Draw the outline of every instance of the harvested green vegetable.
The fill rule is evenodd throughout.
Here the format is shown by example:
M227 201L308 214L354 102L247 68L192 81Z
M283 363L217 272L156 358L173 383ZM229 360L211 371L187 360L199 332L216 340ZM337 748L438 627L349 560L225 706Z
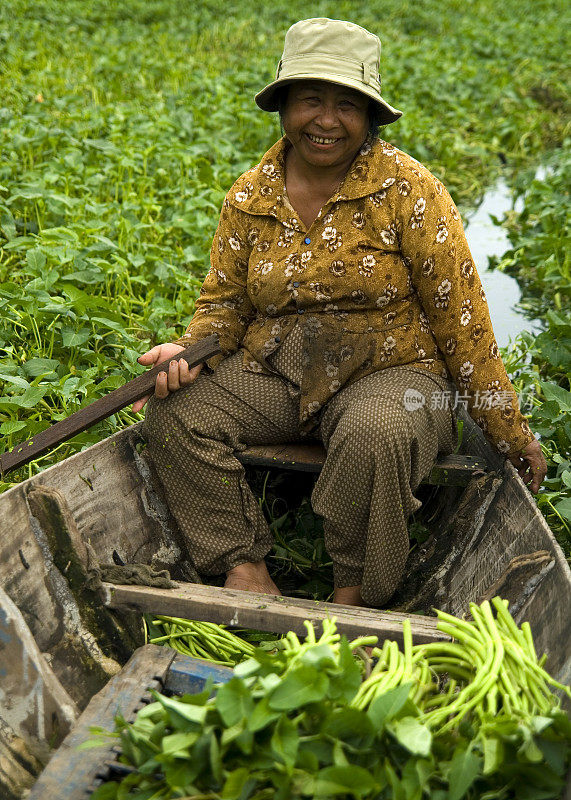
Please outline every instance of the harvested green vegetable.
M208 622L200 622L174 617L158 615L150 621L144 620L146 636L148 643L168 645L182 654L211 661L216 664L227 666L233 666L254 654L255 650L253 645L228 630L224 626Z
M379 660L364 682L354 652L375 637L366 637L351 643L337 633L334 622L326 619L320 639L307 621L308 635L303 643L291 632L285 638L281 649L272 654L259 650L235 668L232 680L222 686L174 699L155 694L155 701L138 714L133 725L118 717L115 735L122 740L122 760L136 769L119 783L106 783L95 792L92 800L168 800L172 798L238 800L293 800L297 798L368 798L378 800L463 800L545 800L559 798L571 756L571 722L548 687L553 684L571 696L569 688L560 686L545 672L535 653L529 626L516 627L504 601L495 598L496 619L489 604L472 605L473 623L439 612L439 627L452 635L455 641L413 646L408 625L404 626L404 653L391 641L373 651Z

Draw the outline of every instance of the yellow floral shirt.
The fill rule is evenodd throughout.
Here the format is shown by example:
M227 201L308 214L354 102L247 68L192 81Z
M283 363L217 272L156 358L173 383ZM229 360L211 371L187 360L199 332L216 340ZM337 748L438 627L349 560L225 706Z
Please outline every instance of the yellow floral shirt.
M187 332L177 343L185 345L218 332L223 352L208 363L214 369L220 359L244 347L244 369L259 372L272 372L268 357L278 349L294 326L301 325L304 336L300 409L301 427L310 430L320 409L342 386L385 367L410 364L453 379L459 390L450 398L428 398L427 402L463 403L497 449L508 455L519 451L533 438L500 358L482 286L471 257L458 211L443 184L415 159L380 139L368 140L359 151L339 189L322 208L308 231L289 203L284 185L284 155L289 144L284 136L265 154L260 163L242 175L226 195L211 252L211 264Z

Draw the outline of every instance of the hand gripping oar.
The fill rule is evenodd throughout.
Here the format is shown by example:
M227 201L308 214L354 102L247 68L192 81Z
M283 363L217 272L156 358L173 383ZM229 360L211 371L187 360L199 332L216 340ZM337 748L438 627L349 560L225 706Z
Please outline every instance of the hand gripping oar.
M166 362L162 362L139 376L63 420L58 422L18 445L10 451L0 456L0 474L3 475L37 458L56 446L64 442L98 422L148 394L152 394L158 373L165 370ZM185 359L191 368L221 352L217 335L214 334L203 339L168 359L168 361Z

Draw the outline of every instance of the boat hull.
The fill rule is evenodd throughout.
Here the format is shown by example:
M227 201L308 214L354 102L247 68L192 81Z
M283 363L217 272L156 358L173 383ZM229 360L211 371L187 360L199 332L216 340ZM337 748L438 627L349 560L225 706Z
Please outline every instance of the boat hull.
M0 696L0 764L15 760L15 742L29 753L29 782L45 757L47 710L51 696L68 698L68 711L49 743L57 746L73 722L73 709L81 710L142 642L140 615L107 610L82 583L91 557L105 564L117 559L125 563L144 562L158 570L167 568L175 580L191 582L198 580L189 557L185 553L175 521L167 507L141 437L140 425L136 425L34 476L0 496L0 586L12 608L17 610L33 644L22 658L44 661L41 681L47 688L45 707L23 717L14 713L14 706ZM517 621L530 621L538 653L547 653L547 668L564 683L571 679L571 617L571 573L564 556L533 499L511 465L489 449L478 428L465 419L464 452L486 459L492 472L473 479L465 489L452 489L456 502L445 507L439 534L414 552L408 574L410 579L395 599L401 610L441 608L459 616L466 613L469 601L480 601L496 592L509 598ZM7 798L17 797L26 785L26 777L5 777L0 767L0 784ZM21 669L0 647L0 668Z

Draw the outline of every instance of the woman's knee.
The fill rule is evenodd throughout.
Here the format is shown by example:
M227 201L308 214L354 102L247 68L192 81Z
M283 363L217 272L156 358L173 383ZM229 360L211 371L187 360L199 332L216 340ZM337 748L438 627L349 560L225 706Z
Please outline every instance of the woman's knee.
M355 401L348 406L337 425L334 436L338 439L350 441L353 447L359 447L362 451L369 452L381 444L386 448L387 444L392 442L397 443L410 438L412 432L410 422L402 403L391 398L379 396Z
M193 426L194 409L202 404L196 402L194 396L194 384L171 393L165 398L151 397L147 405L143 431L150 445L159 438L164 442L166 437L179 435Z

